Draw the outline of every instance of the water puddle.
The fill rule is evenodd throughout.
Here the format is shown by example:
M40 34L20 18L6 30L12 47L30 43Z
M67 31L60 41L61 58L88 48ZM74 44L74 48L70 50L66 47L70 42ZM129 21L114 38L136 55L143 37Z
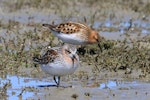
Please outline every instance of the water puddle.
M24 91L25 88L30 88L28 87L37 88L40 90L40 88L45 88L43 87L39 87L42 86L54 85L53 81L52 83L48 81L46 80L48 79L35 79L26 77L16 76L7 75L5 78L0 78L0 82L1 94L4 90L4 88L6 84L10 84L11 85L7 87L5 91L6 95L7 95L6 99L9 100L20 100L20 95L18 94L22 94L21 97L22 100L25 100L36 96L34 95L37 94L35 95L40 94L38 95L43 94L39 92L41 91L29 90L31 91L27 90ZM98 89L103 90L107 89L116 90L149 90L150 88L150 84L145 82L133 81L127 82L129 81L120 81L114 80L116 81L110 80L106 81L108 82L102 83L101 83L99 87L98 88Z
M97 88L102 89L119 89L117 90L122 89L126 90L135 89L148 89L149 86L150 88L150 83L135 81L113 81L109 80L109 81L105 83L101 83L99 87Z
M5 79L0 78L0 89L1 87L3 92L4 90L4 85L8 84L11 86L7 87L6 92L5 92L7 96L7 100L18 100L19 98L19 94L21 94L22 92L22 99L24 100L28 98L32 97L36 94L35 93L34 91L26 91L26 90L23 92L23 89L31 87L37 88L39 86L44 85L42 86L46 85L44 86L48 85L52 85L52 83L45 81L47 80L41 79L43 80L38 79L34 79L26 77L17 76L13 76L7 75Z

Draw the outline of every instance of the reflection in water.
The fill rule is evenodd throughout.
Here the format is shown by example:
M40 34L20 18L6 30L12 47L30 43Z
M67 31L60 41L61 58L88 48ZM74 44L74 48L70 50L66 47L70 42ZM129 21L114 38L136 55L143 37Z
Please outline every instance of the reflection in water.
M150 31L143 29L141 33L144 34L150 34Z
M22 91L22 95L22 97L20 97L24 100L28 98L33 96L34 94L34 92L26 91L26 89L23 93L22 90L23 91L24 88L27 87L37 87L39 85L49 85L53 83L47 82L45 81L47 80L40 80L42 81L35 79L29 78L17 76L12 76L8 75L7 74L6 79L1 79L0 77L0 87L2 87L6 84L9 83L10 85L10 87L7 87L6 93L8 93L5 95L9 95L8 96L7 100L17 100L19 99L19 95Z
M150 87L150 84L145 82L131 81L132 82L124 81L113 81L109 80L109 81L105 83L101 83L99 87L99 89L108 89L106 88L111 89L137 89L141 88L142 89L147 89L147 87Z
M117 87L117 82L113 81L109 81L106 83L101 83L99 88L102 89L106 88L110 88Z
M111 27L112 25L110 21L107 21L105 24L106 27Z

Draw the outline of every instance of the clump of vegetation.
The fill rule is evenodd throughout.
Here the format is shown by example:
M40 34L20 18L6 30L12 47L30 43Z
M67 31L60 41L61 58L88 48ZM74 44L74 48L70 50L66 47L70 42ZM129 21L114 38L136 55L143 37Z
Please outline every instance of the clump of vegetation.
M6 73L10 71L15 71L17 72L19 67L31 67L33 63L32 60L33 55L38 53L40 52L42 48L44 48L48 45L54 45L53 41L54 37L47 31L43 31L39 30L37 32L36 27L42 27L40 26L36 26L36 25L30 30L22 32L20 29L25 26L22 26L18 23L14 21L9 21L8 25L1 25L4 27L0 27L4 30L7 30L4 34L0 36L1 43L0 46L0 57L1 63L0 61L1 71L5 70L6 72Z
M130 69L142 69L144 74L149 74L150 72L150 45L146 46L145 42L146 43L149 43L150 41L150 40L145 38L140 39L142 40L135 41L131 43L131 41L127 41L127 39L126 39L123 41L115 41L105 40L101 42L101 44L103 52L100 52L98 46L94 45L93 47L93 45L87 48L83 47L79 48L80 53L83 57L82 62L88 61L88 65L89 64L95 65L94 70L95 71L99 71L104 68L109 70L110 71L125 70L129 68ZM143 42L141 41L146 40Z
M142 10L143 10L143 12L147 13L145 14L150 14L150 2L148 3L144 6Z

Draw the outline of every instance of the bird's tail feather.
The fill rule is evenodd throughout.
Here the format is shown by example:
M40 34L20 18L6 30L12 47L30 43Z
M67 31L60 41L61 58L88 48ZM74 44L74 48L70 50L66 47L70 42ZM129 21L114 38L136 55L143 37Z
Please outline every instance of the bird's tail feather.
M33 57L33 61L39 63L39 60L41 60L37 57Z
M47 24L42 24L42 26L47 27L50 29L52 29L56 26L53 25Z

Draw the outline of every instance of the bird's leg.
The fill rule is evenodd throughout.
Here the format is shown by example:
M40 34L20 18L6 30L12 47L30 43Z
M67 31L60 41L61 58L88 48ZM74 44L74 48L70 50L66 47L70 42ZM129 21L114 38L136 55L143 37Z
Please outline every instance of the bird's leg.
M56 79L55 75L53 78L56 84L58 84L56 80Z
M57 88L60 84L60 76L58 76L58 79Z
M58 82L56 81L56 77L54 76L53 78L57 86L58 87L59 87L60 81L60 76L58 76Z

